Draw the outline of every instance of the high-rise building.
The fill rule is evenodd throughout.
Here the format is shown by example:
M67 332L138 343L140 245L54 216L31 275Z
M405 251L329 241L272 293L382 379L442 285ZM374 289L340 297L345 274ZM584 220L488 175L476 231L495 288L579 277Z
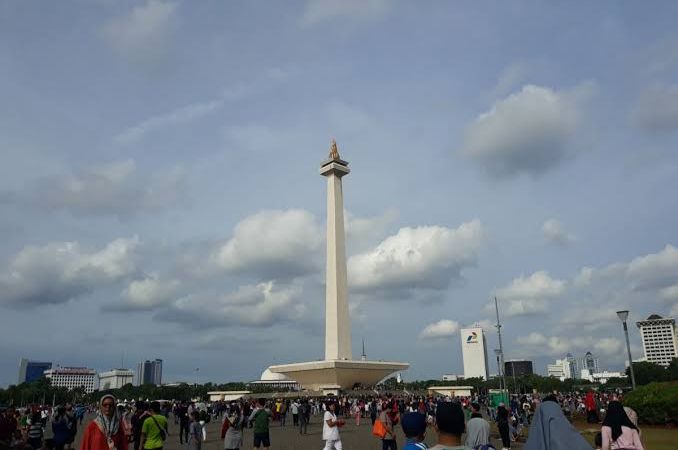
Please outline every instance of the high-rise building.
M504 372L507 377L529 375L533 375L533 362L528 360L523 360L514 359L510 360L506 360L504 363Z
M126 369L114 369L109 371L100 373L99 376L99 390L117 389L121 388L127 384L131 384L133 382L134 374L132 370Z
M591 373L596 373L600 372L600 368L599 359L594 357L590 351L585 354L584 358L578 359L578 373L581 373L582 370L587 370Z
M137 368L137 385L153 384L158 386L162 384L162 366L163 362L160 358L153 361L147 360L143 362L139 362Z
M488 360L486 342L483 329L480 327L461 329L461 339L464 373L464 378L480 377L484 379L488 379Z
M19 372L18 383L21 384L21 383L35 381L40 379L44 376L44 372L52 368L52 362L44 362L32 361L25 358L21 358L19 368Z
M675 318L663 318L656 314L649 316L646 320L635 322L640 331L645 355L647 361L664 366L668 366L673 358L678 357L678 338L676 334Z
M547 376L557 378L563 380L565 379L565 372L563 368L563 360L556 360L555 364L547 364Z
M576 358L570 353L567 353L565 358L563 361L563 368L567 379L578 379L580 376L580 372L578 362Z
M71 389L83 387L86 393L90 393L94 392L96 379L96 370L82 367L58 367L56 368L45 371L45 377L50 380L52 386L59 387L65 387Z

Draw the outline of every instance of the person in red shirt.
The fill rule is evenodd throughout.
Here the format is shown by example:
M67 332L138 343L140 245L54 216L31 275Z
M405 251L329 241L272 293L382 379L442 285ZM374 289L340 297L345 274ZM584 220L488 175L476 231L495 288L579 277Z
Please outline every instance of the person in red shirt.
M89 423L85 430L81 445L80 450L128 450L128 441L121 418L117 415L116 404L116 400L113 395L107 394L102 397L100 401L100 409L95 419Z

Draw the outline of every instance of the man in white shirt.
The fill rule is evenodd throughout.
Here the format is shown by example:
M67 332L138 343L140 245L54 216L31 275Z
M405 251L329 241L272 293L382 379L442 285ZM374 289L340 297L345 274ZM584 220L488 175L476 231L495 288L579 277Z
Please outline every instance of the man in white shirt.
M326 408L323 419L323 438L326 442L324 450L341 450L343 449L339 433L339 428L344 425L344 421L337 418L336 413L335 415L336 406L334 402L329 402Z

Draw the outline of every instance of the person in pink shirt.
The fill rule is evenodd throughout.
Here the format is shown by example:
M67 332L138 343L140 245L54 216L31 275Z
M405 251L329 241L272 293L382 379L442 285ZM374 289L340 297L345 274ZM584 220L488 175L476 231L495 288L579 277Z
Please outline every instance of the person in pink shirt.
M630 420L621 403L617 401L611 401L608 405L606 415L601 428L602 440L602 445L601 450L645 450L641 442L637 426Z

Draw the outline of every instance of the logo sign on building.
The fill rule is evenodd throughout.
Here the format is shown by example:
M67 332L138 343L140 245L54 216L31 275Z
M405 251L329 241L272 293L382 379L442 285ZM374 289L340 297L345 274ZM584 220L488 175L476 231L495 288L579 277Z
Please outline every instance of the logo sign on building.
M467 336L466 341L467 344L477 344L478 342L478 335L475 331L473 332L472 332Z

